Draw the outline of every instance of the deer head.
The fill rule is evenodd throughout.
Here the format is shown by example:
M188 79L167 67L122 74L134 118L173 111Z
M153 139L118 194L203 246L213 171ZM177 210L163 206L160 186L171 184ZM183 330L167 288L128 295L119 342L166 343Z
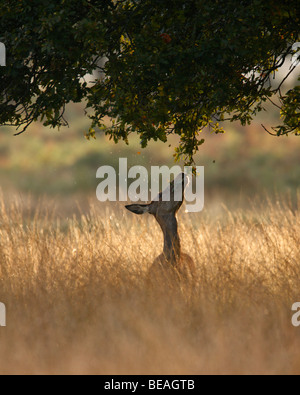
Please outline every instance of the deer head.
M176 215L176 214L182 205L184 200L184 192L187 185L189 181L187 176L182 173L173 181L169 185L164 192L162 192L149 204L144 205L136 204L126 206L126 209L138 215L148 213L157 217L168 215Z

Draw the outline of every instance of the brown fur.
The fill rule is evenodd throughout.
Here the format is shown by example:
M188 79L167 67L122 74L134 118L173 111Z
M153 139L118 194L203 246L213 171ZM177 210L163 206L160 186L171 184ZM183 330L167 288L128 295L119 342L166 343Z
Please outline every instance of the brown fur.
M187 254L181 253L180 259L178 263L174 266L167 260L163 254L156 258L153 263L148 272L147 279L150 282L160 282L161 280L166 283L173 283L179 280L179 281L190 282L194 281L196 268L195 264L192 258Z

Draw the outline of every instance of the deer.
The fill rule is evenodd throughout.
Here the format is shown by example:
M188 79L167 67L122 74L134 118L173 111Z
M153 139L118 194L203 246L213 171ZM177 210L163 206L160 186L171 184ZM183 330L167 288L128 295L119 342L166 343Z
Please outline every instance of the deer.
M135 204L127 205L126 209L137 215L151 214L156 219L162 231L164 238L164 244L163 253L155 259L148 272L148 278L151 280L168 280L172 281L172 279L193 281L196 269L193 259L188 255L182 252L181 247L181 242L178 230L178 225L177 214L181 207L184 201L184 195L186 186L188 185L189 179L187 175L182 173L175 180L171 182L166 190L160 193L156 199L149 204ZM164 201L163 196L169 196L165 194L168 193L170 197L169 201ZM177 201L179 195L180 193L180 200Z

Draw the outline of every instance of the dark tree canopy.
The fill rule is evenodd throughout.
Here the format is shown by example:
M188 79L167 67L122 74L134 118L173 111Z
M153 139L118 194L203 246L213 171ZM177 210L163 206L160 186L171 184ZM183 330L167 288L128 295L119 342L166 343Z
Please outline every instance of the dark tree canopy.
M20 127L20 133L34 121L42 120L46 126L58 127L65 124L64 110L67 103L86 101L92 124L89 135L94 136L94 129L102 125L105 116L114 120L107 132L116 142L123 138L126 142L130 133L138 133L144 148L151 139L166 141L170 134L178 134L181 139L176 156L190 162L203 141L199 132L210 125L216 133L222 132L221 120L239 121L243 124L250 123L253 118L274 95L279 95L283 124L273 129L275 135L300 134L300 85L287 92L281 92L281 84L275 87L269 82L291 54L295 54L294 43L299 42L300 12L299 0L284 1L280 0L132 0L115 1L111 0L2 0L0 4L0 41L7 46L7 68L0 68L0 125L10 124ZM89 85L84 77L96 70L103 72Z

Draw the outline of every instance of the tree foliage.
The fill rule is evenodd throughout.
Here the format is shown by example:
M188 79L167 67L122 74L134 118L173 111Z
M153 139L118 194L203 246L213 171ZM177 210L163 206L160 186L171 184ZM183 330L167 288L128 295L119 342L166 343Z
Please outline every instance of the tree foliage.
M180 143L176 150L176 156L192 163L195 152L204 141L199 133L209 125L216 133L224 132L220 125L224 120L239 121L244 125L251 122L254 117L274 95L279 95L283 124L273 129L276 136L300 132L300 90L298 86L286 93L281 91L281 85L274 87L270 80L290 55L295 54L293 44L299 41L300 14L299 1L265 0L127 0L114 1L110 0L2 0L0 4L0 39L7 47L7 67L0 70L0 124L10 124L20 127L21 133L34 121L42 120L46 126L59 127L65 124L64 110L67 103L85 101L92 124L89 135L94 135L94 130L102 125L106 116L112 118L112 126L105 131L117 142L121 139L127 141L130 132L139 134L143 148L152 139L166 142L170 134L180 135ZM91 85L87 83L85 76L96 70L103 72Z

